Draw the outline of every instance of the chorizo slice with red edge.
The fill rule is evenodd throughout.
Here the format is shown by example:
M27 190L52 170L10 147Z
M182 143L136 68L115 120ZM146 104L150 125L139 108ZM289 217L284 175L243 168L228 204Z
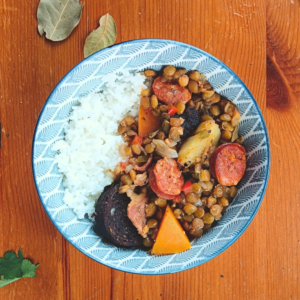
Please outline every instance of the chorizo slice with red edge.
M156 195L161 198L169 200L173 199L174 197L173 195L169 195L164 193L158 188L155 176L153 171L154 167L155 166L152 166L149 172L149 183L151 188Z
M163 81L165 80L162 76L158 76L154 81L152 86L154 94L156 95L159 100L168 104L173 104L173 105L179 102L186 103L191 99L191 94L187 88L181 86L173 81Z
M243 176L245 172L246 166L246 162L245 149L241 145L234 143L230 143L219 146L214 152L211 157L210 162L210 166L211 172L221 185L230 186L237 185Z
M182 187L184 183L184 179L182 174L177 165L177 162L173 159L167 158L162 159L158 160L153 170L156 180L157 185L160 191L166 194L175 196L180 194L181 192Z

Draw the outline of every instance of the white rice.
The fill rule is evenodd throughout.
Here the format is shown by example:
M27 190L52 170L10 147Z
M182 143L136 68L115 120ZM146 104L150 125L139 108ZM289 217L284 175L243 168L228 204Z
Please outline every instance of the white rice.
M91 93L86 96L79 99L80 105L74 107L70 115L69 120L65 125L65 139L59 141L53 146L53 150L59 152L55 157L59 170L64 174L63 183L65 190L65 194L63 200L77 215L79 219L83 219L86 213L90 217L94 210L95 201L96 201L106 185L112 184L113 178L109 170L114 170L117 164L122 161L119 152L119 145L123 143L122 137L117 134L118 123L127 115L136 117L138 114L140 94L142 89L147 87L144 85L145 77L138 73L134 75L124 71L122 75L110 74L106 75L104 79L106 86L99 92L95 93Z

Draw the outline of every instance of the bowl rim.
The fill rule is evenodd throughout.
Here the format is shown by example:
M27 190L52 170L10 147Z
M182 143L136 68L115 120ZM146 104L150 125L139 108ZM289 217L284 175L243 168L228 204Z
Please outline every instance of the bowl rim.
M55 227L64 238L73 246L82 253L97 262L107 267L120 271L133 274L146 275L164 275L176 273L188 270L199 266L211 260L221 254L235 242L242 235L252 222L258 211L264 198L269 180L271 155L270 152L270 143L267 128L261 111L254 97L246 85L235 72L220 60L209 53L199 48L185 43L167 39L154 39L149 38L145 39L138 39L126 41L113 45L96 52L88 57L83 59L64 75L60 81L56 85L51 92L43 105L36 123L33 135L31 153L31 165L34 182L39 199L46 213ZM231 240L216 253L209 256L202 262L194 266L183 268L185 269L172 271L155 273L150 271L140 272L136 272L124 269L121 267L115 267L99 261L94 257L80 248L68 238L64 234L56 225L56 223L41 199L40 191L36 179L36 174L34 164L34 145L36 141L36 136L41 117L52 95L69 74L76 68L101 52L105 52L112 48L118 47L122 45L130 44L140 42L164 42L190 48L208 57L216 62L233 75L246 91L250 95L250 99L255 106L262 122L264 134L266 139L267 157L267 165L266 163L267 170L260 198L251 216L240 232L234 236Z

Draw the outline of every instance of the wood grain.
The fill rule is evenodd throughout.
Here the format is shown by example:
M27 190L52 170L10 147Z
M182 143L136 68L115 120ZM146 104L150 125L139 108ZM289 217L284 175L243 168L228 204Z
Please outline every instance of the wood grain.
M300 5L298 0L283 1L259 0L214 0L208 1L168 0L124 0L86 1L81 21L66 41L53 43L38 35L36 13L39 1L0 0L0 112L1 134L0 165L0 255L7 251L22 248L25 256L40 264L35 279L23 279L0 290L0 299L84 299L168 299L300 299L299 276L299 248L300 244L299 205L300 195L299 120L299 105L297 98L300 92L300 42L298 38ZM45 213L35 190L31 169L31 149L32 137L38 114L51 91L62 77L74 66L83 59L83 47L85 39L89 32L98 27L99 17L108 12L113 16L117 25L118 35L117 42L141 38L162 38L178 40L198 47L212 54L228 65L246 84L256 99L264 115L270 135L272 155L271 174L266 196L256 217L241 238L222 254L206 264L181 273L161 276L144 276L125 273L108 268L86 257L67 242L58 232Z

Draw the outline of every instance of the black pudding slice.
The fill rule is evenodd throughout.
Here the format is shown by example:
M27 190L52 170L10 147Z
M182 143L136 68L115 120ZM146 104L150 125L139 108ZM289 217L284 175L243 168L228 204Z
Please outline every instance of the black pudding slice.
M118 191L120 184L115 185L107 186L104 191L100 196L98 200L96 205L95 226L95 231L101 235L107 240L113 244L117 246L130 247L136 247L142 245L142 237L139 235L137 230L130 220L127 215L127 207L131 199L125 194L119 194Z
M198 113L196 109L192 107L187 107L183 113L183 114L180 115L176 114L173 116L171 117L180 118L180 117L183 118L185 120L183 124L181 125L183 128L184 129L182 137L185 138L191 135L193 131L195 131L200 122L200 118Z

